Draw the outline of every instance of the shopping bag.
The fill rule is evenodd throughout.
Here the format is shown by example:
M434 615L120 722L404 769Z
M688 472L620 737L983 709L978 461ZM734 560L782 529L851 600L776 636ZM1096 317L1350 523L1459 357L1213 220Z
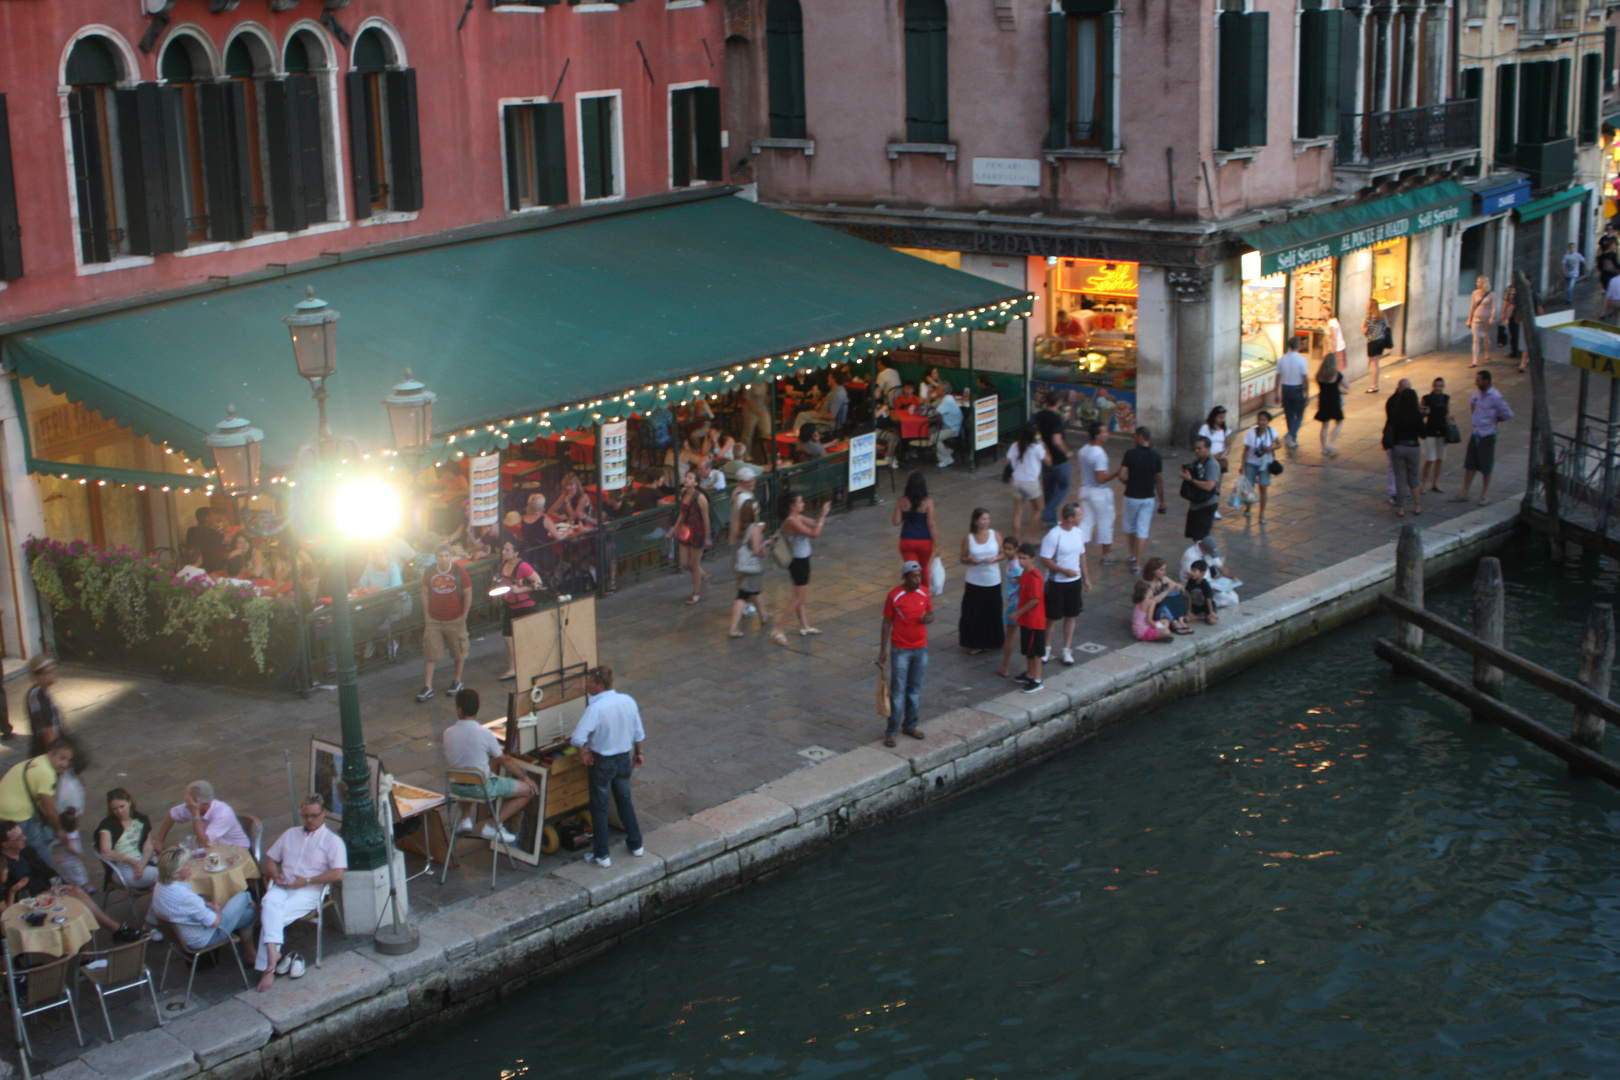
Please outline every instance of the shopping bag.
M931 595L938 596L943 593L946 583L946 573L943 561L939 555L934 555L931 561L929 571L929 580Z
M888 674L886 665L879 661L877 665L879 674L877 686L877 694L876 705L878 718L886 720L891 717L891 705Z

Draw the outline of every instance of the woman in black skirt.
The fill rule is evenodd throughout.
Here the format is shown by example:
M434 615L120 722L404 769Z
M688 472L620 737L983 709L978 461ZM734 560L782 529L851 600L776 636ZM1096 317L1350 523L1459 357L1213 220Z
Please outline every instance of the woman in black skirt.
M1314 417L1321 425L1320 431L1321 451L1324 457L1338 456L1336 445L1340 427L1344 419L1342 404L1343 373L1338 365L1336 356L1330 352L1325 355L1316 375L1318 386L1318 408Z
M971 514L969 533L964 536L960 548L960 562L967 567L959 625L959 643L971 655L1002 648L1004 640L1000 562L1003 557L1000 538L991 527L990 512L977 507Z

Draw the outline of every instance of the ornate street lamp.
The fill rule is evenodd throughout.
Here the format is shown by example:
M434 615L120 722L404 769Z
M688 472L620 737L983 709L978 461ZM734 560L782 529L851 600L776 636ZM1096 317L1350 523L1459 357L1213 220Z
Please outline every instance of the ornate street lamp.
M306 298L295 305L295 313L283 317L282 321L290 330L299 375L310 382L319 408L319 438L326 439L329 433L326 417L326 396L325 381L336 372L336 325L341 315L315 296L312 287L306 287Z
M437 396L412 377L411 371L407 367L404 380L393 387L392 393L382 399L387 408L395 447L401 454L427 449L432 427L432 408Z
M250 494L257 489L260 475L260 445L263 439L263 431L251 426L249 421L235 415L233 406L227 406L227 417L216 426L216 430L205 437L205 442L212 449L221 489L228 495Z

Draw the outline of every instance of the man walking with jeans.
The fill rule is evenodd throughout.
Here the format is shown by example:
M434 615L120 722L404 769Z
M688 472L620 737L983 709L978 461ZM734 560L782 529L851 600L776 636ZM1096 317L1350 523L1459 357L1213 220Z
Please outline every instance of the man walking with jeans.
M1042 662L1051 660L1053 622L1061 617L1063 629L1062 660L1063 665L1073 665L1072 646L1076 620L1083 609L1082 593L1091 589L1091 578L1085 571L1086 548L1079 529L1080 509L1076 503L1070 502L1062 507L1059 524L1045 535L1039 550L1039 566L1049 574L1045 589L1044 610L1047 626L1047 643Z
M883 742L886 747L895 747L897 734L903 733L919 740L926 736L918 729L921 693L928 663L926 626L933 621L933 609L928 591L922 587L922 565L914 559L902 563L902 584L891 591L885 601L878 662L880 667L888 661L892 644L893 652L893 667L890 678L890 714Z
M1481 474L1480 505L1487 504L1489 486L1494 464L1494 456L1497 432L1499 423L1513 419L1513 413L1502 395L1492 384L1492 377L1489 369L1480 369L1475 373L1476 392L1471 395L1471 434L1465 453L1465 477L1462 491L1448 500L1452 502L1467 502L1475 473Z
M1298 350L1304 341L1297 336L1289 340L1289 349L1278 360L1277 367L1281 392L1281 400L1286 422L1285 442L1288 448L1297 449L1297 434L1302 424L1307 401L1308 362Z
M629 782L634 768L644 765L643 747L645 732L635 700L612 689L614 674L607 665L599 665L586 673L588 704L571 737L571 743L580 749L581 760L590 770L590 810L593 833L592 851L584 859L602 868L610 868L608 798L610 790L626 833L626 843L632 857L645 855L641 830L632 804Z

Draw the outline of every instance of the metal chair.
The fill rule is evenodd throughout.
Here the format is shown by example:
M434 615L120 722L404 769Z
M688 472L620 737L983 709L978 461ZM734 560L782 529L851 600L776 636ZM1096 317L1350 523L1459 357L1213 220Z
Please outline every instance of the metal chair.
M224 940L203 948L194 950L187 946L172 923L160 917L157 922L168 947L163 970L159 983L160 990L165 987L170 960L177 954L190 968L185 1004L189 1006L198 962L203 956L227 947L238 967L246 989L251 986L238 947L240 940L235 932L230 933Z
M489 811L492 823L499 829L500 807L504 800L490 795L485 774L476 769L457 769L446 769L446 792L452 792L445 805L448 822L449 841L446 846L444 865L441 875L441 885L447 880L449 864L454 854L455 845L459 837L456 830L458 807L464 804L473 805L475 800L459 798L453 794L453 785L478 788L481 793L480 800ZM509 850L498 839L488 840L492 854L491 889L495 888L500 852L506 852L510 868L515 872L515 863ZM487 842L476 834L464 834L480 842ZM471 818L476 822L476 811Z
M155 886L130 885L123 877L120 871L121 865L101 855L97 850L96 856L104 866L106 872L104 877L103 890L104 896L110 899L113 892L118 889L125 894L130 913L130 924L135 923L137 918L135 900L137 896L150 896Z
M323 959L324 933L324 911L331 906L337 919L340 931L346 933L342 919L341 909L332 895L330 883L323 885L320 902L316 910L297 919L291 925L296 925L313 921L316 927L317 941L315 967L321 967Z
M107 1028L110 1042L117 1040L106 1004L106 998L110 995L144 986L148 989L160 1027L164 1023L162 1010L159 1006L156 989L146 962L146 952L150 937L144 933L137 941L96 954L96 959L105 961L104 967L85 967L82 972L95 988Z
M3 949L7 980L8 992L18 1043L23 1047L24 1075L30 1075L26 1059L33 1054L24 1018L66 1005L72 1018L79 1045L85 1046L70 982L73 971L78 961L78 954L71 955L17 972L8 943Z

